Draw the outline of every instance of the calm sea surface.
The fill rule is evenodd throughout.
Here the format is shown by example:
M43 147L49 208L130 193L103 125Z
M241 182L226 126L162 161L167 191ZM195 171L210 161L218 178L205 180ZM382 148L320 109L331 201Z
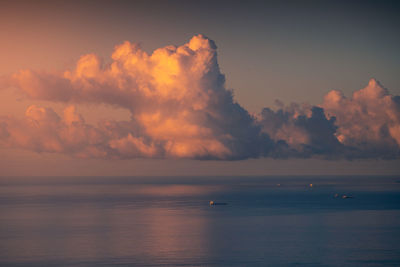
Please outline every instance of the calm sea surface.
M8 177L0 178L0 266L261 266L400 266L400 177L330 177L305 176L301 177ZM223 206L209 206L209 200L229 203ZM342 198L343 194L354 198Z

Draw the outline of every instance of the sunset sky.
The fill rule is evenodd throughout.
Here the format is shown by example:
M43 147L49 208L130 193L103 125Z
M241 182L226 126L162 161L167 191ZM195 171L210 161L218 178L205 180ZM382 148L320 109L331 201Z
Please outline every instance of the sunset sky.
M399 174L400 168L400 31L400 4L396 1L238 1L0 1L0 175L271 175L316 174Z

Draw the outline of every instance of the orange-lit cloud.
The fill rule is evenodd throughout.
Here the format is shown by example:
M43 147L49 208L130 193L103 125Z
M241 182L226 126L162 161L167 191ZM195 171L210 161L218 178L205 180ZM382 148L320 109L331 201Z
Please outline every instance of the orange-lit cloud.
M231 92L225 88L225 77L220 72L217 60L216 46L213 41L199 34L182 46L169 46L155 50L152 54L145 53L138 45L127 42L115 47L111 63L105 63L94 54L83 55L73 69L59 73L24 70L14 74L1 83L14 88L28 98L68 104L63 115L56 114L52 109L33 106L29 107L23 119L5 117L0 119L0 139L3 146L24 148L36 151L65 153L83 157L133 158L137 157L156 158L183 158L231 160L265 156L278 157L311 157L316 155L327 158L344 157L350 158L365 157L394 158L399 156L400 136L400 97L394 97L373 79L366 88L354 93L351 98L347 98L337 91L331 91L326 95L324 103L318 107L296 104L276 110L265 108L257 118L252 116L234 100ZM121 107L131 111L131 121L102 121L95 125L89 125L75 109L75 103L106 104Z
M260 122L265 132L276 142L285 141L277 151L285 156L308 156L321 155L331 157L360 158L398 158L400 154L400 97L390 95L387 89L374 79L371 79L366 87L353 93L352 97L346 98L341 91L333 90L326 94L323 103L317 107L294 104L276 111L266 108L262 111Z
M85 124L81 116L77 115L72 107L67 108L62 119L51 110L32 107L28 108L42 115L32 118L29 111L26 119L20 121L9 118L4 120L8 137L3 139L3 143L39 151L66 152L70 151L79 155L117 157L123 158L142 157L201 158L231 159L253 157L260 153L260 143L269 143L268 138L262 139L259 135L258 127L251 116L241 106L234 102L231 92L224 87L225 77L219 72L215 42L199 34L188 43L178 47L173 46L157 49L150 55L143 51L138 45L127 42L115 47L110 64L103 64L97 56L92 54L82 56L73 70L60 73L47 73L24 70L11 76L8 82L29 98L67 103L103 103L126 108L131 112L131 120L124 122L104 122L95 127ZM45 116L53 116L51 121L44 119Z
M386 157L390 158L399 156L400 138L400 97L390 95L387 89L382 86L377 80L371 79L366 87L353 93L352 97L348 98L343 95L340 91L331 91L325 97L322 106L325 110L328 117L335 117L338 128L335 135L340 142L345 146L352 149L349 153L357 155L364 153L366 156L381 157Z

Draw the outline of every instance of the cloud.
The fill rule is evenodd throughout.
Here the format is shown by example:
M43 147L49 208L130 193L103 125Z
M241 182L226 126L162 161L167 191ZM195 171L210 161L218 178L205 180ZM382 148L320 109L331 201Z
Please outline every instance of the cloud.
M273 154L276 157L310 157L314 156L335 157L344 151L341 144L337 139L335 135L337 127L335 124L335 117L327 118L324 112L323 108L318 107L300 106L296 104L292 104L291 106L275 111L269 108L263 108L259 121L262 126L262 131L268 134L277 144L276 148Z
M0 118L1 123L5 125L3 130L5 133L1 139L2 146L11 147L15 147L27 149L39 152L52 152L72 154L78 156L104 156L104 151L97 146L104 141L104 135L95 128L84 123L83 119L75 111L73 106L67 107L64 112L64 116L62 118L50 108L43 108L33 105L27 108L24 119L18 119L11 117L6 117Z
M289 106L281 108L275 111L269 108L263 108L258 121L262 127L262 131L267 133L278 145L274 155L278 157L304 157L343 158L351 159L360 158L373 158L392 159L400 157L400 97L391 95L377 80L371 79L366 87L353 93L350 98L345 97L342 92L335 90L330 91L325 95L323 103L319 106L301 105L293 103Z
M108 122L95 128L82 123L82 120L67 114L63 120L53 118L51 127L42 125L41 129L52 132L52 147L46 141L34 146L13 140L13 143L29 149L59 152L72 151L76 154L76 149L71 148L76 140L70 140L69 146L63 147L64 138L60 138L59 128L68 131L80 131L80 137L90 136L89 132L97 133L102 142L89 145L91 151L96 150L96 155L125 158L140 157L159 157L213 159L239 159L259 156L263 147L271 145L272 141L266 136L259 135L260 129L246 110L233 100L232 93L224 87L225 77L220 72L217 60L216 46L213 41L201 35L192 38L190 42L179 47L169 46L155 50L150 56L137 45L127 42L115 47L110 64L102 64L100 59L92 54L82 56L73 70L60 73L41 73L27 70L14 74L11 78L12 85L29 98L68 103L104 103L125 108L131 112L131 122ZM56 117L50 109L36 112L46 116ZM37 140L41 135L37 135L29 140ZM71 120L78 123L67 124ZM42 122L42 118L34 118ZM86 146L78 145L79 149Z
M0 141L3 146L24 148L39 152L57 152L82 157L134 158L138 157L153 158L183 158L232 160L263 157L285 158L290 157L354 158L367 157L392 158L399 157L400 130L399 97L392 96L375 79L365 88L355 92L351 98L346 98L338 90L327 93L323 105L315 106L294 104L275 110L266 108L255 118L234 100L232 92L225 87L225 77L220 71L217 59L217 48L214 42L202 35L196 35L185 45L160 48L149 54L142 50L139 45L126 42L115 47L110 63L105 63L94 54L83 55L78 61L74 69L61 72L39 72L31 70L23 70L7 78L3 84L13 87L30 99L64 103L67 107L62 115L56 114L52 109L33 106L28 108L24 118L0 117ZM103 121L89 126L75 108L76 103L106 104L125 108L131 112L131 121Z
M328 116L336 118L338 128L336 134L337 139L347 148L348 157L398 158L400 154L400 97L390 95L387 89L382 86L377 80L371 79L366 87L353 93L352 97L348 98L343 95L340 91L331 91L324 97L324 101L322 105Z

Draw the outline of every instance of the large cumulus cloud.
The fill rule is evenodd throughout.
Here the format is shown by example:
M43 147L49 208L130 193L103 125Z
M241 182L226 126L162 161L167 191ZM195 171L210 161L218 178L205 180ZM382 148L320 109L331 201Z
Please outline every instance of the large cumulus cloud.
M258 116L253 117L233 99L232 92L226 89L224 75L220 73L215 42L200 34L181 46L169 46L155 50L152 54L148 54L137 45L127 42L115 47L111 63L106 64L94 54L81 56L75 68L61 73L24 70L14 74L3 82L31 99L66 103L64 114L56 114L52 109L33 106L28 108L24 118L0 117L0 141L3 146L24 148L40 152L56 152L88 157L134 158L134 157L216 159L228 160L258 157L275 157L279 158L296 157L351 158L366 157L395 158L399 156L400 132L399 97L392 96L376 81L372 79L367 87L354 93L351 98L346 98L338 91L332 91L327 94L322 105L316 106L294 104L275 110L266 107ZM107 104L124 108L131 112L131 121L103 121L95 125L88 125L75 108L74 103Z
M131 122L107 122L94 128L85 124L74 125L83 131L94 130L99 136L99 141L95 144L88 139L84 145L82 140L75 140L78 148L90 147L90 151L96 150L96 154L123 158L138 157L176 157L208 159L239 159L258 156L262 150L272 145L272 141L266 136L260 135L259 127L245 109L233 101L232 93L224 88L225 78L220 72L217 60L216 46L213 41L201 35L192 38L189 43L177 47L173 46L157 49L150 56L137 45L126 42L116 47L112 55L112 63L105 65L94 55L90 54L81 57L74 70L61 73L44 73L27 70L14 74L9 82L29 98L69 103L104 103L125 108L131 112ZM74 150L60 136L59 130L66 128L63 121L55 119L53 124L38 124L41 131L51 131L57 141L57 149L49 148L45 141L38 141L43 135L30 136L30 142L19 142L11 130L5 143L11 143L39 151L57 151ZM54 114L51 110L43 109L42 114ZM13 125L8 118L6 125ZM33 119L41 122L41 117ZM33 146L32 142L42 144Z

